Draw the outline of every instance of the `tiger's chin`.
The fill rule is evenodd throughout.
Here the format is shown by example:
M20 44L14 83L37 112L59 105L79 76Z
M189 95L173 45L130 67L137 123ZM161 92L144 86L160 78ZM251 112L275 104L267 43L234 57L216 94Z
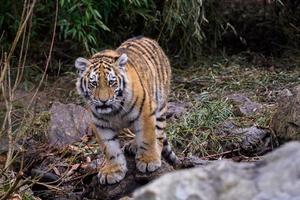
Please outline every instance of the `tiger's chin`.
M100 114L108 114L112 112L113 112L113 107L111 106L100 106L96 105L95 108L96 112Z

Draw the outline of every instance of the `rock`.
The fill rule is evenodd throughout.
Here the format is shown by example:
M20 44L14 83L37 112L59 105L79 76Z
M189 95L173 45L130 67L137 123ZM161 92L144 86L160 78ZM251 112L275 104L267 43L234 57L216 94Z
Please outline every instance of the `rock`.
M253 114L261 110L262 109L262 105L258 103L252 101L247 97L242 94L233 94L226 97L233 103L234 107L234 114L237 116L248 116Z
M186 105L182 103L174 102L169 102L168 105L168 110L166 114L166 118L179 118L186 110Z
M286 88L277 92L279 93L277 95L279 99L280 100L291 97L292 95L293 97L293 93L288 89Z
M298 200L300 196L300 142L291 142L269 154L261 161L254 163L237 163L227 160L216 161L206 166L191 169L183 170L167 174L163 176L151 183L135 191L133 195L133 199L138 200L181 200L185 199L202 200L263 200L267 199L278 200Z
M111 185L100 185L100 184L96 175L93 176L91 181L87 186L85 191L82 197L90 199L106 200L113 199L118 199L122 197L130 195L134 190L142 186L166 173L173 171L173 167L164 161L162 161L162 166L157 171L150 173L143 174L138 171L135 166L135 160L133 156L126 156L128 171L125 178L119 183Z
M276 113L273 115L270 126L273 131L278 138L279 138L279 142L282 142L288 140L300 140L300 85L299 85L292 90L292 94L286 95L282 98L280 99L279 106Z
M212 161L206 160L204 160L198 157L191 155L191 156L180 158L180 162L176 167L176 169L181 169L197 167L206 165L210 163Z
M265 128L258 127L254 125L250 127L243 128L236 126L233 122L229 121L227 121L220 126L216 134L221 135L229 136L232 137L236 137L231 142L226 144L227 148L225 147L227 149L231 149L240 148L245 153L252 153L261 154L269 150L272 146L272 136L271 131Z
M50 122L49 138L52 145L63 145L70 144L74 142L79 141L84 135L92 133L92 125L90 124L92 121L90 113L84 108L80 106L73 104L63 104L58 102L54 102L50 110L51 117Z

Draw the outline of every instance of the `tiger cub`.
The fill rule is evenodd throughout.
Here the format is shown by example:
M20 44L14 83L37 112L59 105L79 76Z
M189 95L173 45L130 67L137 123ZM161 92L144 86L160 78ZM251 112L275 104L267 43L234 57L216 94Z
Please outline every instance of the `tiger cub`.
M177 159L168 142L165 133L167 104L170 87L171 70L169 60L157 42L151 39L144 37L137 37L128 40L121 44L121 46L115 50L105 50L95 54L89 59L78 57L75 62L75 66L79 72L79 76L76 84L78 92L83 97L90 108L97 131L96 135L105 155L105 161L103 167L99 170L98 177L101 184L113 184L122 180L127 172L126 161L118 140L118 132L124 128L130 128L135 134L135 140L125 147L135 155L136 166L139 171L144 172L153 172L161 166L161 154L169 163L175 163Z

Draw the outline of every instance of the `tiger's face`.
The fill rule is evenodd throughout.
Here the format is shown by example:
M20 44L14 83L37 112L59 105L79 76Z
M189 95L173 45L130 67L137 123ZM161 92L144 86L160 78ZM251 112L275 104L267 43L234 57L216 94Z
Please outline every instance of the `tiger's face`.
M123 93L125 88L126 82L125 66L128 58L126 54L122 54L121 56L113 56L104 54L100 56L96 54L89 60L82 58L78 58L75 62L75 66L79 72L79 77L77 81L77 89L79 94L83 96L91 107L93 111L99 114L108 114L118 110L122 109L123 99Z

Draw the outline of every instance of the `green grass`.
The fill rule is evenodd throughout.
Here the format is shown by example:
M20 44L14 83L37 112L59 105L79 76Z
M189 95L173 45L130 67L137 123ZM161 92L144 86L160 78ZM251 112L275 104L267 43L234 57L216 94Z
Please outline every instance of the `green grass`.
M253 125L268 128L273 114L276 109L276 104L277 92L285 88L290 89L300 83L300 78L299 62L295 62L290 60L273 60L269 63L271 67L260 66L256 63L251 62L241 55L230 57L216 57L204 59L197 66L173 67L173 74L172 91L170 99L172 101L185 103L191 107L181 118L173 122L170 122L167 130L169 138L177 152L185 154L188 153L204 156L220 153L226 151L226 144L234 143L240 138L220 135L214 133L218 132L219 125L228 120L232 121L239 127L249 127ZM260 103L264 107L260 111L248 116L235 116L233 112L234 108L232 104L226 101L226 95L234 93L243 94L248 97L253 101Z
M191 108L181 118L176 120L169 125L166 131L167 131L169 139L174 146L176 146L177 152L182 153L190 153L202 156L205 156L211 154L218 153L223 151L223 145L228 141L236 140L237 138L233 137L223 136L214 134L213 131L223 122L232 117L232 110L231 106L227 101L223 100L214 100L204 99L200 102L195 102Z

